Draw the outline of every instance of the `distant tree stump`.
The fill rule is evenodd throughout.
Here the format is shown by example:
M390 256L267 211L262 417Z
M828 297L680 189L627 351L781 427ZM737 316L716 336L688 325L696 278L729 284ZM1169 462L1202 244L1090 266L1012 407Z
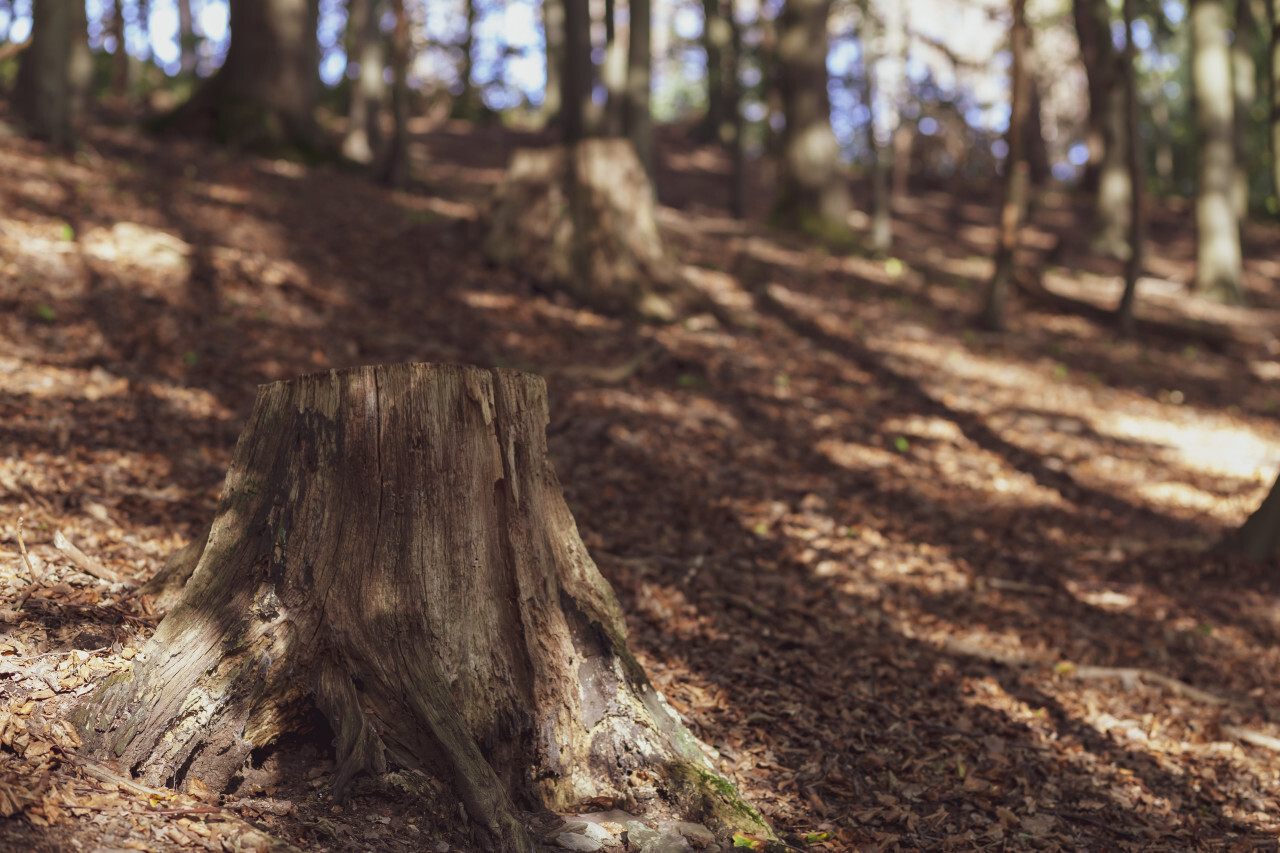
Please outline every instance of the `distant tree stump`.
M664 320L674 319L686 297L674 266L666 254L656 223L652 186L629 141L622 139L587 139L571 146L517 150L491 207L484 247L490 259L521 271L543 283L560 286L585 304L608 313Z
M671 814L725 831L769 832L760 817L710 765L694 739L652 687L628 647L620 606L580 540L545 449L546 391L541 378L515 371L418 364L336 370L263 386L235 450L214 522L185 589L130 672L110 678L76 715L88 750L153 784L183 787L197 778L216 791L231 787L253 751L270 746L318 708L335 735L338 793L361 771L383 772L394 763L447 781L473 820L492 834L492 850L533 850L528 833L515 816L517 807L564 809L601 797L640 813Z

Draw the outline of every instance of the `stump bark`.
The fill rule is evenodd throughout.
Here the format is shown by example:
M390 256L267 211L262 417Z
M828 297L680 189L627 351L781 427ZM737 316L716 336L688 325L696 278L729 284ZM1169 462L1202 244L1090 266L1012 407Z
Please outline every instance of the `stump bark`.
M339 794L358 772L384 772L392 765L434 775L450 785L470 816L492 835L492 850L533 850L530 837L515 815L520 808L569 810L581 802L607 800L639 813L668 814L705 823L715 831L769 832L762 819L715 770L628 650L620 605L584 548L545 451L546 391L541 378L515 371L418 364L336 370L263 386L235 450L211 530L184 590L130 671L112 677L77 713L86 748L152 784L183 788L196 778L217 791L233 786L251 752L268 747L318 709L333 730Z
M587 139L570 146L516 150L491 206L484 246L487 255L496 262L516 269L547 285L562 287L584 304L608 313L670 321L676 316L689 296L665 250L656 224L652 186L629 141L622 139Z

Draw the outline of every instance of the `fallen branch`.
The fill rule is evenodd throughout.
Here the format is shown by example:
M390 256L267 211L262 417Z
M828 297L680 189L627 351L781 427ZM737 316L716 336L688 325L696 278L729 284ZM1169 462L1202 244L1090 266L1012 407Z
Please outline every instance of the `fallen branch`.
M167 798L170 793L141 784L114 772L99 763L80 757L76 756L71 758L73 764L80 768L84 775L103 783L113 784L138 796Z
M82 552L79 548L69 541L60 529L55 531L53 542L54 547L65 557L74 564L79 571L110 583L118 583L122 580L116 573Z
M1222 725L1221 730L1224 734L1249 744L1280 753L1280 739L1251 729L1233 725Z
M1128 685L1132 685L1140 681L1163 687L1178 695L1207 704L1218 706L1229 704L1230 700L1196 688L1177 679L1148 670L1139 668L1080 666L1067 670L1067 673L1081 679L1117 679Z

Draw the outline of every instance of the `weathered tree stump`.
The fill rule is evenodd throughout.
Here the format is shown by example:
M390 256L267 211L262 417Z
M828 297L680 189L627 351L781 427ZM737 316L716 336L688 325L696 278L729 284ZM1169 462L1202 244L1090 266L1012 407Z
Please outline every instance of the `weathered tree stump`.
M470 817L491 832L493 850L532 850L530 836L514 816L517 808L566 810L586 801L610 800L627 809L700 821L718 831L768 832L761 818L711 766L697 743L654 689L628 648L620 606L580 540L545 450L546 392L541 378L515 371L419 364L336 370L263 386L235 450L212 528L185 589L130 672L112 677L77 715L87 748L153 784L182 788L197 778L216 791L230 788L253 751L268 747L318 708L333 731L339 793L359 771L384 772L390 764L434 775L451 785Z
M517 150L491 206L484 248L490 258L549 285L562 287L584 304L609 313L669 320L678 314L686 295L672 262L667 256L656 224L652 186L629 141L622 139L587 139L570 146Z

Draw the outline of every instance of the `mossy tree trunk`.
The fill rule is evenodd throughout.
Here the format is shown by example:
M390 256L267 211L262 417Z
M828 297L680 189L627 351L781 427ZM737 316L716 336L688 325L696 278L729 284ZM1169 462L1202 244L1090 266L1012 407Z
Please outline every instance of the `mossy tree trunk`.
M564 809L602 797L638 813L678 815L720 831L769 832L758 814L717 774L628 650L620 606L583 546L545 451L546 397L542 379L515 371L418 364L336 370L263 386L234 453L213 526L181 599L165 617L132 671L108 682L79 712L86 748L152 784L183 787L196 778L217 791L232 785L252 751L268 747L317 708L334 731L339 791L361 771L380 772L393 765L434 775L451 785L469 816L492 835L486 849L532 851L519 809Z

